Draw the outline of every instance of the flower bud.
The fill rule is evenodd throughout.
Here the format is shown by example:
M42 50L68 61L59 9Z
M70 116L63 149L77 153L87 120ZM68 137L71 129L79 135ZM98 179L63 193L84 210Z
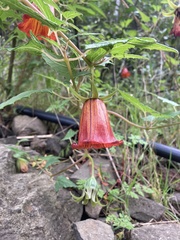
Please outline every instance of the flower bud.
M16 166L19 173L20 172L24 173L28 172L28 161L22 158L18 158L16 162Z
M131 74L127 68L125 67L124 67L121 72L120 75L122 78L127 78L131 76Z

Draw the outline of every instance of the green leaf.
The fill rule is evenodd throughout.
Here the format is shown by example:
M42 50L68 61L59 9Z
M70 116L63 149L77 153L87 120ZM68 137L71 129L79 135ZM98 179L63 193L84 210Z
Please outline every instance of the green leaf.
M95 63L100 60L106 55L107 51L103 48L100 48L96 49L91 49L87 54L87 58L90 62Z
M92 9L96 12L98 13L105 18L106 18L106 16L102 10L94 3L90 2L92 3L88 3L88 4L91 8Z
M32 94L39 93L37 94L42 93L52 93L52 90L48 89L44 89L42 90L34 90L26 91L21 93L16 96L15 96L4 102L0 104L0 109L2 109L7 106L10 105L14 104L15 102L27 97L30 97Z
M158 43L154 43L154 44L147 46L142 47L142 49L155 50L164 51L173 52L177 54L179 54L178 50L175 49L171 47Z
M125 213L120 213L119 216L112 214L108 215L106 219L106 222L112 224L115 229L115 230L120 228L124 228L130 230L132 230L134 227L132 223L131 222L131 218L127 215L123 214Z
M80 5L76 4L73 4L73 8L77 9L81 12L91 15L95 15L95 11L88 7L85 7L79 4Z
M161 100L162 100L162 102L170 104L176 107L179 106L180 106L179 104L166 98L165 98L158 96L156 97Z
M144 112L148 112L152 114L153 115L155 115L159 113L157 112L151 108L149 106L145 105L138 100L138 99L131 95L127 93L120 90L119 91L120 93L123 99L124 99L140 110Z
M154 190L149 187L143 185L142 188L145 193L153 194L154 192Z
M68 68L66 64L63 59L49 51L45 50L47 51L43 51L42 56L45 61L48 65L59 73L63 80L64 77L64 79L69 81L71 78L70 74L69 73ZM76 71L77 61L72 61L74 62L70 62L71 67L73 76L74 76L76 75Z
M41 54L43 47L44 49L44 44L43 44L39 41L37 41L33 39L31 40L26 44L21 46L20 46L14 49L17 51L25 51L37 53Z
M81 13L74 11L66 11L62 13L63 16L66 20L75 18L76 17L82 15Z
M77 188L77 185L70 180L64 176L62 175L63 176L58 176L56 180L55 187L55 191L57 192L60 190L58 189L67 188Z
M73 131L71 128L66 134L62 140L69 140L76 135L78 131Z
M42 158L46 161L45 169L46 168L47 168L52 165L58 163L60 163L59 157L57 156L49 155Z
M148 16L144 13L138 9L138 11L142 19L142 21L147 22L151 21L150 20L150 17Z
M23 4L19 1L15 0L3 0L3 3L7 4L11 9L20 11L23 14L27 14L32 17L38 20L43 24L48 26L51 28L56 29L60 29L60 26L66 22L60 20L54 16L50 10L49 6L45 4L42 4L41 6L42 1L38 0L36 0L33 2L37 1L36 2L37 7L39 5L40 8L46 16L46 18L41 17L40 15L30 8ZM45 8L44 10L42 9ZM48 10L46 9L49 8ZM47 0L46 1L47 3Z
M101 48L101 47L106 49L108 52L108 50L112 50L112 53L118 52L118 49L122 48L121 51L125 52L125 51L123 48L125 48L127 52L128 49L136 47L136 48L154 50L159 50L173 52L178 53L178 51L176 49L166 46L162 44L156 43L156 41L154 38L140 37L142 38L135 37L134 38L120 39L105 41L87 45L84 47L87 49ZM114 47L117 44L122 44L118 46L117 46L116 52Z
M112 49L115 44L120 43L124 43L128 42L129 39L115 39L117 40L112 40L100 42L86 45L85 48L86 49L100 48L100 47L108 49Z
M143 118L144 121L150 121L148 122L157 121L162 121L170 119L180 115L180 111L176 111L178 112L173 112L160 114L156 114L152 116L153 115L148 115L148 116Z
M142 186L138 183L137 184L136 183L134 187L136 191L139 195L144 196L144 194L142 190Z

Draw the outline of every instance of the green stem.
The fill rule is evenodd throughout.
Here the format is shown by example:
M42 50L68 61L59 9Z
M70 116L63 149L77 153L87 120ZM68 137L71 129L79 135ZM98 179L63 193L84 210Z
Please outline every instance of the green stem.
M91 176L94 177L95 177L94 170L94 160L93 159L88 152L86 148L85 150L85 155L88 159L89 157L89 159L91 163L91 169L92 167Z
M138 128L148 130L162 128L176 125L180 124L180 122L178 122L170 124L163 125L155 127L141 126L134 123L130 121L121 115L115 112L108 110L108 113L112 114L119 118L120 118L126 122L130 125Z
M25 4L25 5L29 7L36 12L43 18L46 19L45 15L34 5L27 0L21 0L19 1Z
M72 71L72 69L68 58L65 52L64 56L64 60L68 69L69 74L73 85L75 91L78 92L78 91L74 78Z
M86 62L89 67L93 66L92 65L92 64L84 55L80 50L80 49L76 47L76 46L63 32L59 31L58 30L58 35L64 39L66 43L70 46L80 55L82 55L83 60Z

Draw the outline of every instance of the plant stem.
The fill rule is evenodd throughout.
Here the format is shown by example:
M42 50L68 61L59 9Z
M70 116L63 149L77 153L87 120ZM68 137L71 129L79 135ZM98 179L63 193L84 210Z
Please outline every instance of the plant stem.
M66 43L74 49L78 54L82 56L83 60L86 62L89 67L93 66L92 65L92 64L84 55L80 50L80 49L76 47L76 46L63 32L59 31L58 30L58 35L64 39Z
M15 52L13 49L11 52L9 66L8 74L7 83L7 91L6 89L7 93L7 97L9 95L12 89L12 79L13 71L15 56ZM12 40L12 48L15 48L16 46L16 38L17 40L16 35Z
M88 157L91 163L91 167L92 169L91 174L93 178L95 176L94 171L94 160L93 159L88 152L86 148L85 152L87 159Z
M121 115L115 112L108 110L108 113L112 114L119 118L120 118L126 122L130 125L138 128L147 130L156 129L167 127L168 127L180 124L180 122L178 122L170 124L163 125L155 127L141 126L134 123L130 121Z

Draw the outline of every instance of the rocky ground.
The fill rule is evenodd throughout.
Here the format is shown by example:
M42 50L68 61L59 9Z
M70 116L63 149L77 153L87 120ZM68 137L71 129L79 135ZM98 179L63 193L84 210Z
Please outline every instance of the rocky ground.
M47 134L47 127L38 119L25 116L19 116L13 120L12 129L16 136L4 137L0 138L0 239L5 240L87 240L111 240L115 239L134 240L180 240L180 225L177 220L169 221L165 218L166 210L164 206L146 197L139 197L139 199L129 198L129 211L130 215L135 222L133 231L125 231L124 238L112 230L112 226L108 225L101 213L103 208L99 206L93 207L91 205L83 206L73 201L69 189L60 189L57 193L54 188L55 179L50 178L47 172L42 171L36 167L30 166L27 173L18 173L15 164L16 159L12 156L13 153L9 146L17 147L17 140L22 139L22 135L38 135L42 136ZM32 156L39 154L39 151L56 155L66 146L66 141L58 142L59 136L52 135L47 138L32 138L29 142L29 146L23 146L23 150L26 150ZM81 179L87 178L90 174L88 162L84 162L77 171L75 167L68 174L69 178L74 181ZM170 197L169 201L177 215L180 214L180 193L177 186L177 191ZM112 167L109 160L97 157L95 163L97 167L101 165L104 171L110 173L113 177ZM71 163L67 162L55 167L52 172L57 172Z

